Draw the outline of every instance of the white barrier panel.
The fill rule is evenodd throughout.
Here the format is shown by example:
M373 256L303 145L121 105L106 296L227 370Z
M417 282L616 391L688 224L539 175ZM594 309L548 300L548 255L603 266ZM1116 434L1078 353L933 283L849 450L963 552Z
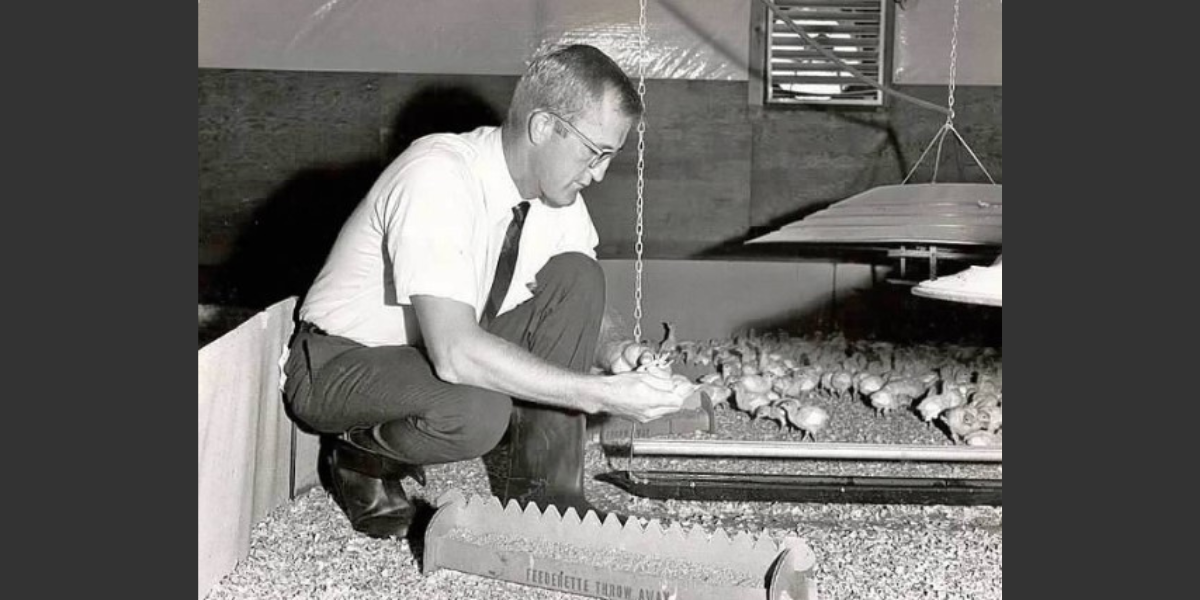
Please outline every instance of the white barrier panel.
M296 301L294 297L275 304L199 350L198 377L198 573L200 599L248 553L251 528L272 509L290 499L292 493L291 444L293 427L284 410L279 389L278 359L294 328L292 316ZM306 463L308 468L297 471L297 488L303 479L315 481L315 463ZM316 447L311 440L305 446Z

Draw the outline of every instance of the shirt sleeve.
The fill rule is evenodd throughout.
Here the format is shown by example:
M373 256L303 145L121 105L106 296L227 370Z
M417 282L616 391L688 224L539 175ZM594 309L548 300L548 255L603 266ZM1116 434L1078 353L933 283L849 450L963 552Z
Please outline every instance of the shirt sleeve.
M473 245L478 200L472 190L471 179L464 165L449 158L435 156L418 159L397 174L393 189L379 208L384 230L384 242L392 271L397 301L403 305L409 305L413 295L430 295L462 302L476 308L478 300L475 269L475 253L486 251Z

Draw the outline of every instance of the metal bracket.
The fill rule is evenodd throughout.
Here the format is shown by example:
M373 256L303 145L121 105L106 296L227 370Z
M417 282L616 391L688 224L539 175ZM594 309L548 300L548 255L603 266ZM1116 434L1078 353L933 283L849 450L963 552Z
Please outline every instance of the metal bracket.
M896 283L914 285L918 282L908 280L908 258L923 259L928 261L929 280L937 277L939 260L950 261L976 262L990 260L991 254L976 252L966 252L936 245L910 247L902 245L898 248L888 249L886 254L889 259L898 259L900 275L899 279L889 281Z

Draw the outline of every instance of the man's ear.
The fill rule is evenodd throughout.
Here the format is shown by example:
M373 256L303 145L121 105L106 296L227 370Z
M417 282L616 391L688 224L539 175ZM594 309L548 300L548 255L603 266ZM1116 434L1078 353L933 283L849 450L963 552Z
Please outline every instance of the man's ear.
M554 119L544 112L534 112L530 117L528 129L529 140L534 145L540 145L549 140L554 133Z

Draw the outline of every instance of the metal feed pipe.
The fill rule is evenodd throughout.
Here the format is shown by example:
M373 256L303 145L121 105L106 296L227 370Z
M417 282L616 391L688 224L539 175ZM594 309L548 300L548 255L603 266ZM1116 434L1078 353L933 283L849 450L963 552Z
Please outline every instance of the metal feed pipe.
M698 440L659 440L633 439L631 443L631 456L668 456L815 459L980 462L1002 462L1002 447L906 445L797 442L766 442L731 440L702 441Z

